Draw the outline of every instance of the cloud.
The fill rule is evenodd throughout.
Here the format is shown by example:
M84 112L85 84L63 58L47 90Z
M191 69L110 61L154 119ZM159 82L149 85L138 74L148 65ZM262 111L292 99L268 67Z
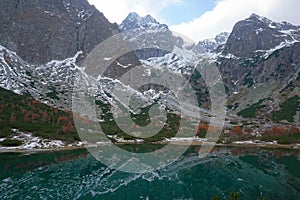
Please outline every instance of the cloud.
M89 2L97 7L97 9L101 11L110 22L115 22L119 24L125 19L130 12L135 12L142 16L149 14L151 15L159 20L165 20L159 18L159 13L162 9L171 4L176 4L181 2L183 0L161 0L159 1L147 0L96 0L88 0Z
M276 21L287 21L296 24L300 24L300 15L298 10L300 7L300 0L220 0L212 10L206 12L198 18L191 21L187 23L183 23L178 25L174 25L170 27L171 30L185 35L193 40L197 42L207 38L211 38L224 31L230 32L236 22L243 19L249 17L253 13L260 14L258 15L264 16Z

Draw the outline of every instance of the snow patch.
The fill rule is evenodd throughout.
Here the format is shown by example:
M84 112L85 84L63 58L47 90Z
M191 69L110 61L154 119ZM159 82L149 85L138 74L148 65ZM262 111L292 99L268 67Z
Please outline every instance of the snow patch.
M118 62L117 61L117 65L125 69L129 67L131 65L124 65Z
M74 57L71 57L64 60L53 60L47 63L46 66L52 66L54 65L56 67L63 65L70 66L76 63L76 61L79 56L79 55L83 54L83 51L78 51L75 55Z
M273 48L269 50L263 51L264 50L259 50L256 52L260 51L261 52L265 52L264 57L266 59L274 52L277 50L287 47L289 47L298 42L300 42L300 41L296 40L292 41L287 41L287 40L283 42Z
M109 61L113 59L115 57L106 57L102 59L105 61Z
M256 35L260 34L258 33L265 31L261 28L257 29L256 30Z

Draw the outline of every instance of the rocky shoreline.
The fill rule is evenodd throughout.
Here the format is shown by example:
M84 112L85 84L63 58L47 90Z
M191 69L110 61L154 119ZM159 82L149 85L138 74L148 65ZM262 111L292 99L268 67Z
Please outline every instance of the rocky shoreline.
M99 144L94 144L78 146L63 146L48 148L33 148L11 147L0 147L0 153L40 153L42 152L61 151L76 150L88 148L93 148L101 146L111 145L113 143L97 143ZM289 149L300 150L300 144L279 144L262 142L260 143L240 143L238 142L226 144L207 142L204 143L206 144L210 144L215 146L216 147L236 147L251 148L255 148L260 147L258 148L280 149ZM185 141L179 141L175 142L164 142L148 143L146 144L159 145L169 144L178 145L183 145L200 146L204 144L203 142L193 142L189 143ZM146 143L134 143L119 142L113 144L122 145L142 145Z

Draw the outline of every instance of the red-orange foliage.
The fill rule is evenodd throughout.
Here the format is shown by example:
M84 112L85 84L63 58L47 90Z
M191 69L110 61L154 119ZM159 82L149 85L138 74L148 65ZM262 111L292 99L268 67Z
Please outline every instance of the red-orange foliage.
M266 130L264 131L264 135L275 136L279 136L293 134L299 133L299 129L295 126L297 125L286 126L280 125L281 126L275 125L273 125L272 129Z
M278 128L278 134L283 134L284 133L284 129L282 125Z
M47 112L45 111L43 112L42 113L42 121L47 121L49 118L49 116Z
M67 122L68 121L68 117L66 116L59 116L57 119L57 125L58 125L62 122Z
M204 123L201 123L201 124L197 126L197 131L196 129L197 133L201 131L206 130L208 129L208 125Z
M30 115L30 113L25 111L25 114L23 119L25 123L26 121L26 123L30 121L30 117L29 119Z
M175 124L177 125L174 125L174 129L177 130L179 129L179 125Z
M272 131L271 135L274 136L282 135L282 134L286 132L286 131L282 125L281 125L278 127L277 125L273 125Z
M62 127L62 132L66 133L69 132L73 132L75 130L73 124L69 121L67 125Z
M230 133L235 135L242 134L242 130L240 126L236 126L232 128L230 132Z
M289 133L290 132L291 134L295 134L300 132L299 131L297 127L295 126L297 125L291 125Z

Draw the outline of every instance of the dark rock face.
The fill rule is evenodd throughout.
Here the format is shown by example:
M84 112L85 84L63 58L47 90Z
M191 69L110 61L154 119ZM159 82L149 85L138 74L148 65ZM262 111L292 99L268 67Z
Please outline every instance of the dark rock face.
M229 53L241 57L249 57L253 55L255 51L262 50L268 50L273 48L279 45L285 41L292 41L300 38L300 27L295 26L286 22L276 23L266 18L259 16L253 13L248 19L238 22L234 27L232 32L227 41L224 53ZM286 32L290 30L289 34Z
M14 51L26 61L33 64L40 64L48 62L52 60L60 60L74 56L77 52L81 50L86 54L90 52L95 46L107 38L118 32L118 26L109 22L95 7L90 5L86 0L0 0L0 21L1 25L0 34L0 44L1 44Z
M229 105L234 105L233 109L237 114L247 108L254 104L260 104L262 107L255 112L255 117L260 120L271 121L274 119L274 111L280 110L282 105L290 98L299 95L299 79L300 75L299 71L300 63L300 27L284 22L274 22L266 18L253 14L249 18L236 23L227 41L216 55L216 63L219 69L226 87Z
M240 88L244 87L247 88L251 88L255 85L272 84L277 83L283 85L288 84L289 79L293 77L299 68L300 64L300 43L295 43L294 45L280 49L275 51L267 57L259 56L249 59L232 59L220 58L219 61L220 62L219 69L223 75L224 81L231 88L237 87ZM237 86L233 83L238 81Z
M234 27L222 52L218 57L218 64L224 80L230 91L239 91L246 88L251 89L263 85L268 85L277 84L281 86L285 85L295 76L300 65L300 41L300 27L285 22L277 23L263 17L253 14L249 18L238 22Z

